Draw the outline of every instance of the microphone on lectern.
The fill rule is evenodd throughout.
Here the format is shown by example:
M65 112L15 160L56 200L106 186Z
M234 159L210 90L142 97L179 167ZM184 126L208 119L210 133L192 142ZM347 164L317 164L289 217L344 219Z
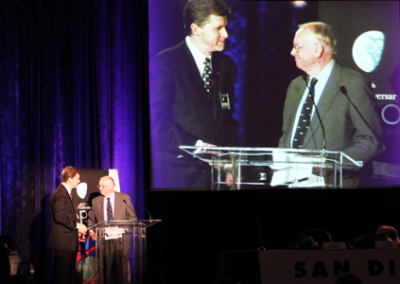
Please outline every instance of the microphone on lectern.
M152 218L151 213L138 201L134 198L132 197L130 193L127 193L129 196L135 200L135 202L139 204L141 208L142 208L147 212L149 216L149 219L151 222ZM126 203L125 199L124 202Z
M378 141L383 145L384 144L382 140L380 138L376 133L374 130L366 120L357 107L353 102L348 95L347 90L345 86L341 86L340 88L340 92L347 98L350 103L354 108L358 114L367 126L375 136Z

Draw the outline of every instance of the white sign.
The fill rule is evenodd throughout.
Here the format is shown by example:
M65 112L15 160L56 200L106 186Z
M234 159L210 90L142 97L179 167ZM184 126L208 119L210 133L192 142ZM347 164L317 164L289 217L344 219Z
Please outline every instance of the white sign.
M382 283L387 284L396 283L400 283L400 249L370 249L366 250L315 250L293 251L263 251L259 253L260 267L262 284L284 284L288 283L295 284L332 284L337 275L349 272L353 273L360 278L363 284L371 284Z

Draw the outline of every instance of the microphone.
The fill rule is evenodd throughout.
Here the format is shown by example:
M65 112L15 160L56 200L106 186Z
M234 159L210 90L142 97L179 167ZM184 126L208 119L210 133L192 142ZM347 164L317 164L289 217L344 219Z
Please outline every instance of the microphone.
M347 249L353 249L353 245L352 247L351 244L347 236L347 235L341 226L339 225L338 227L342 232L344 236L345 237L348 244L346 246Z
M374 130L366 120L354 103L352 101L348 95L347 90L345 86L341 86L340 88L340 92L345 96L354 108L363 121L375 136L379 143L384 144L382 140L380 138L376 133Z
M306 73L302 73L302 75L301 75L306 84L306 86L309 90L311 94L312 101L315 108L315 111L317 115L321 127L323 138L322 147L322 151L325 151L326 149L326 138L324 126L322 122L322 120L319 113L317 105L315 104L314 97L314 90L312 90L308 87L307 80L307 75Z
M152 219L151 213L138 201L134 198L132 197L130 193L127 193L130 197L134 199L136 203L138 203L142 209L143 209L148 213L149 217L149 221L153 220ZM125 203L125 200L124 201Z
M257 220L259 229L260 245L257 249L259 251L263 251L267 249L261 244L263 243L262 240L261 228L260 223L258 217Z
M137 219L136 213L135 213L134 209L129 206L125 199L123 199L123 201L127 206L130 210L131 212L136 218Z

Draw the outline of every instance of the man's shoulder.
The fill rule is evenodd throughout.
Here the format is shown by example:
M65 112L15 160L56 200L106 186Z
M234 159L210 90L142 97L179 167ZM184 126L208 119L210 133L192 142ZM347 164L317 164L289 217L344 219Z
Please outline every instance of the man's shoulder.
M120 192L114 192L115 194L115 202L119 204L126 203L129 201L130 202L131 202L130 197L130 195Z
M295 78L290 82L290 86L295 86L303 84L305 85L304 75L301 75Z
M96 197L92 200L93 205L95 203L99 203L103 201L104 200L104 196L100 195Z
M60 183L56 188L56 190L61 191L62 189L66 189L66 187L62 184L64 183Z
M178 44L172 47L167 48L163 50L157 54L156 58L168 58L180 55L182 55L182 52L186 49L184 48L188 49L184 40Z
M66 189L62 184L63 183L60 183L53 192L51 196L52 197L59 194L64 194L62 193L67 190Z
M114 192L116 196L124 198L124 197L128 197L128 198L131 196L125 193L119 192L114 191L116 192Z
M214 58L215 56L216 58L216 56L224 60L228 60L233 62L233 61L232 57L225 52L223 51L216 51L212 53Z
M338 68L341 74L341 77L345 79L349 79L353 80L354 78L365 79L365 76L359 72L353 69L346 67L345 67L340 64L336 62L335 65L336 68Z
M163 66L169 66L169 68L175 68L187 64L190 58L191 54L184 40L182 42L175 46L165 49L156 55L154 59L151 60L151 69L157 70Z
M222 52L218 51L212 53L212 62L213 68L216 68L217 72L220 70L229 74L236 74L237 70L237 67L233 59L228 55Z
M294 78L290 83L287 89L287 99L290 98L294 98L298 96L298 94L302 94L303 93L305 88L306 88L306 84L304 80L304 76L300 75L300 76Z

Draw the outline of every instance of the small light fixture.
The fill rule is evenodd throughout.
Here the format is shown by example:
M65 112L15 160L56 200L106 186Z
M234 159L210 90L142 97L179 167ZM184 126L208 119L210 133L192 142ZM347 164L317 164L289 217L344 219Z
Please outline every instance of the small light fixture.
M296 8L302 8L306 6L307 6L307 1L292 1L292 5Z

